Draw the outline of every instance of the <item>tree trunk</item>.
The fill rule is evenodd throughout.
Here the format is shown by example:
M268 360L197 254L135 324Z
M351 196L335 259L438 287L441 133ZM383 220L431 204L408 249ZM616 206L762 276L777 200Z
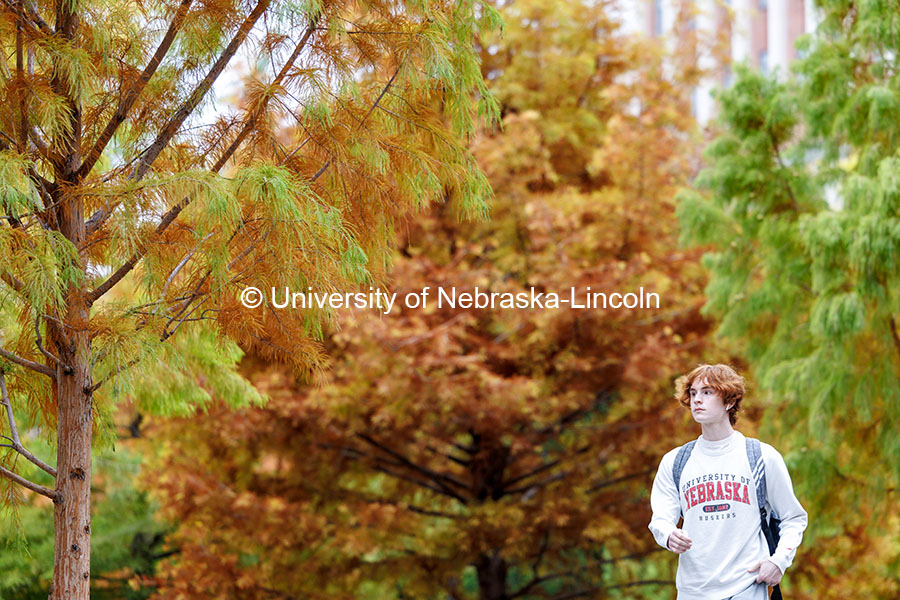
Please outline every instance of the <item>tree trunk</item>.
M72 343L67 352L60 351L62 361L75 369L72 374L66 375L61 368L57 370L59 383L57 387L58 414L57 491L60 499L55 503L54 523L55 533L53 582L48 600L88 600L90 585L90 542L91 538L90 495L92 431L93 414L91 393L84 393L91 385L89 353L90 345L86 330L68 335Z
M57 474L54 525L55 534L53 579L48 600L89 600L91 522L90 501L92 431L93 422L90 325L90 307L86 300L86 280L69 285L66 296L67 304L64 326L51 326L52 349L63 365L71 366L71 371L58 366L54 388L57 401ZM82 199L75 197L61 201L57 214L60 232L78 248L82 247L85 234ZM78 151L74 150L68 164L67 177L78 162ZM83 259L80 269L85 270Z
M498 551L494 551L491 555L484 554L480 555L474 565L476 568L480 600L507 600L506 583L507 565L504 559L500 555Z

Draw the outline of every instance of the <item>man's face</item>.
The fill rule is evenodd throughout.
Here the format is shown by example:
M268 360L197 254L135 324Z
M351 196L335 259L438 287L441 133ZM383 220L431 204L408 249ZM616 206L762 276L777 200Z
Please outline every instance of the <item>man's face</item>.
M717 391L710 387L705 377L695 379L690 389L690 393L691 401L690 406L693 417L696 422L702 424L711 424L729 420L728 411L732 404L726 406Z

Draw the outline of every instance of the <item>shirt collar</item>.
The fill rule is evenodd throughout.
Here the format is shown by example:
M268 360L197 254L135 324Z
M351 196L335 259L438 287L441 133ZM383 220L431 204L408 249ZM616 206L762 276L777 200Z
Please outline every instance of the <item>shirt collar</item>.
M724 454L730 451L739 444L743 443L744 437L741 433L735 430L732 434L722 440L712 441L707 440L701 436L697 440L697 448L701 450L704 454L713 455L719 455Z

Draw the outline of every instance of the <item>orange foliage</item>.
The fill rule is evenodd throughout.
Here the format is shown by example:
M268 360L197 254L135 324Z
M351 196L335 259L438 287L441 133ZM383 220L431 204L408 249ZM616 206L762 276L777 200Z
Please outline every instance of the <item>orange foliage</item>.
M616 32L601 7L575 9L557 2L540 38L579 47L577 35L586 35L587 80L568 77L565 89L535 84L534 55L520 48L540 41L509 17L500 63L485 61L485 70L502 72L493 85L505 112L503 132L479 137L472 148L497 195L490 224L458 223L451 204L406 222L390 278L397 297L429 287L432 294L428 309L396 309L388 315L347 311L327 341L335 362L325 387L313 389L256 357L245 361L245 372L271 399L266 407L229 414L216 406L206 418L172 422L164 428L172 443L146 481L162 502L165 515L181 524L172 541L187 553L161 570L157 598L209 598L234 593L243 598L510 598L581 592L592 595L623 585L654 587L668 585L639 560L655 550L647 530L649 482L660 456L682 438L683 413L671 398L671 377L702 358L710 323L699 315L704 282L694 253L678 251L672 193L689 176L695 148L683 80L663 78L660 49L599 34ZM613 291L652 291L660 294L660 309L462 309L436 305L437 288L473 291L475 287L493 292ZM555 110L575 89L584 91L584 101Z

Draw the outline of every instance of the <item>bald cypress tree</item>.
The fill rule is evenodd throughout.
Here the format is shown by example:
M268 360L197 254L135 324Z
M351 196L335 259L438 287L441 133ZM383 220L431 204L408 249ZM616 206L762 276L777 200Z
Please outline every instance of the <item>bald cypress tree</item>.
M680 211L685 240L711 246L704 260L710 274L706 312L719 318L719 333L737 344L746 356L769 408L764 422L769 432L781 436L796 484L820 518L812 532L828 523L866 531L873 509L892 510L891 493L900 477L900 438L895 434L900 423L900 118L900 80L894 60L900 48L900 26L893 7L880 3L825 2L820 3L823 19L815 33L800 40L802 58L780 79L739 68L734 86L720 94L722 131L707 149L708 166L697 179L695 189L682 193ZM893 520L887 520L884 531L896 531ZM866 507L848 515L847 506Z
M91 450L95 439L106 439L113 403L139 388L146 410L184 413L206 401L211 391L246 400L259 397L233 372L238 343L313 375L323 362L316 336L332 315L326 311L278 314L269 306L248 310L239 301L244 286L329 290L373 282L384 265L395 220L431 200L456 195L465 213L484 214L490 191L464 144L480 114L490 119L497 109L483 85L473 38L481 28L497 26L496 12L478 2L289 1L180 0L176 1L4 0L0 12L0 382L3 386L5 453L0 460L4 492L15 493L20 487L52 499L55 512L55 563L50 599L84 600L89 591ZM57 446L56 461L42 460L23 447L15 417L35 422ZM226 110L214 103L213 85L238 64L246 65L236 110ZM42 484L21 475L26 460L40 468L51 483Z

